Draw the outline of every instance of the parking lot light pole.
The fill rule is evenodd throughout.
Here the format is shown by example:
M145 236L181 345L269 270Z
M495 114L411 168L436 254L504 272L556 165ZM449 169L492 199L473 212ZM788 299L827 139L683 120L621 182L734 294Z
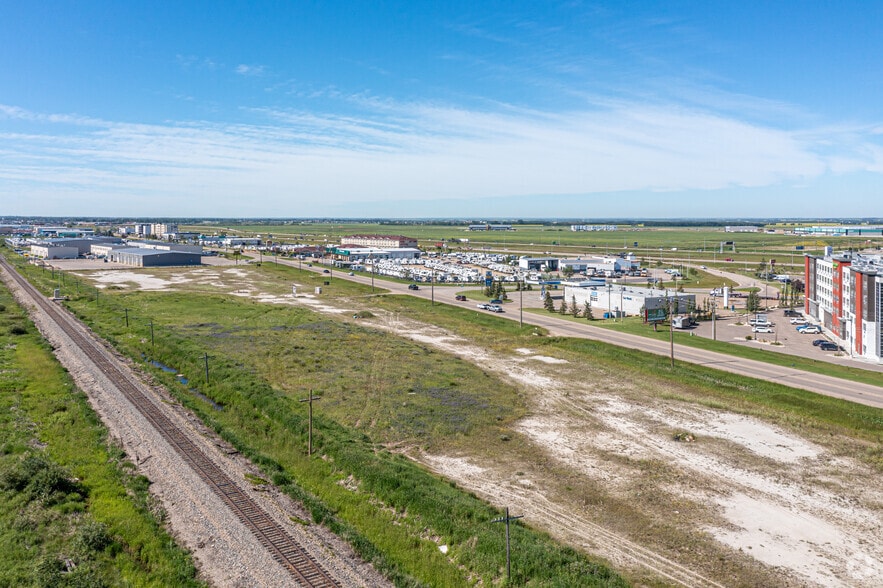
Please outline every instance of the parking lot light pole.
M523 298L524 284L523 280L519 289L520 305L520 311L519 318L520 328L523 328Z

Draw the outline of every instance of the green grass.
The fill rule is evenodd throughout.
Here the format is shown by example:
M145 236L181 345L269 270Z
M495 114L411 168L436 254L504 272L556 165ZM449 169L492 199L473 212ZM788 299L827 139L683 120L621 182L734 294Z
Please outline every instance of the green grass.
M145 353L190 378L190 385L224 409L218 410L163 371L155 373L189 408L263 469L261 475L307 505L314 521L324 523L351 542L356 550L401 586L456 586L501 581L504 546L501 527L487 523L501 512L449 483L436 478L388 447L440 449L495 444L505 451L504 435L524 411L520 392L462 360L357 324L332 320L303 308L262 304L238 298L198 293L133 293L117 290L103 292L97 305L89 292L70 300L70 307L124 352L137 359ZM529 528L520 526L513 530L513 548L520 554L513 568L512 585L549 586L624 586L625 582L605 566ZM307 437L306 406L299 401L312 391L323 398L314 405L314 459L305 456ZM203 355L210 355L210 382L204 383ZM154 321L155 346L152 350L147 319ZM255 269L292 275L290 268L260 268ZM474 329L490 323L483 317L471 323ZM125 328L123 308L129 308L130 328ZM36 281L44 280L40 272L26 268ZM451 547L446 556L437 549L440 543ZM340 287L362 292L343 280Z
M82 393L78 391L5 288L0 286L0 409L0 586L198 586L195 569L189 557L164 530L148 491L148 480L134 474L122 451L108 443L106 432ZM25 334L10 334L10 326L26 326ZM70 571L61 571L65 559L77 566Z
M414 447L447 452L479 447L489 455L509 455L520 441L510 427L526 410L519 391L465 362L376 331L361 322L343 322L296 307L282 307L200 293L133 293L109 290L97 310L91 297L70 301L95 327L136 359L151 352L145 316L156 321L156 350L152 355L190 377L202 393L224 406L220 412L184 388L170 374L156 373L180 399L263 469L262 476L307 503L314 520L326 522L400 585L462 585L477 577L486 583L501 580L502 537L498 526L486 523L500 513L466 493L427 474L395 451ZM339 294L338 304L361 300L378 315L412 317L462 336L466 344L507 352L519 347L541 347L544 353L646 385L649 393L665 386L665 397L761 417L821 437L845 438L856 456L883 472L883 419L879 410L697 366L678 364L673 372L665 359L589 341L544 337L544 331L493 315L404 296L382 295L369 298ZM526 555L515 559L515 585L588 585L582 573L599 585L623 583L593 561L554 544L546 536L519 526L513 533L513 553ZM630 520L627 535L637 528L654 537L632 506L594 489L580 489L601 518ZM314 459L306 459L306 406L298 401L312 391L323 398L314 404ZM202 384L203 352L210 355L211 384ZM438 552L433 536L451 547L450 561ZM129 308L135 320L127 331L121 308Z
M465 222L458 226L423 223L382 224L364 223L257 224L224 222L220 225L182 227L182 230L214 231L240 235L272 234L275 241L317 243L338 243L342 236L361 233L400 234L417 238L422 246L433 250L437 242L446 241L451 249L482 249L486 247L500 251L545 253L545 251L568 256L615 253L627 248L640 257L669 260L691 259L718 260L714 265L731 268L743 263L756 264L762 260L776 259L779 264L791 264L793 255L795 265L802 265L802 253L820 254L826 244L841 248L864 246L867 237L858 238L808 237L780 234L754 233L725 233L722 227L645 227L638 225L619 224L620 230L612 232L571 232L568 224L533 224L515 225L515 232L467 232ZM736 241L737 252L725 248L724 253L718 253L721 241ZM871 237L871 247L883 245L883 238ZM454 243L453 239L470 239L468 244ZM796 245L804 245L805 251L795 251ZM736 263L725 263L724 258L734 258Z
M711 351L785 367L791 367L812 373L816 373L870 385L881 386L881 376L879 372L817 360L800 356L768 351L761 348L738 345L723 341L716 341L703 337L691 337L689 332L675 330L674 339L676 344ZM669 341L669 330L667 325L660 325L658 331L654 331L651 325L645 324L637 317L627 317L623 320L595 320L587 323L594 327L609 329L663 341ZM588 321L583 318L574 318L568 314L563 316L556 312L556 317L584 324ZM531 308L524 311L536 314L548 314L544 309ZM596 319L605 311L593 308L596 313Z

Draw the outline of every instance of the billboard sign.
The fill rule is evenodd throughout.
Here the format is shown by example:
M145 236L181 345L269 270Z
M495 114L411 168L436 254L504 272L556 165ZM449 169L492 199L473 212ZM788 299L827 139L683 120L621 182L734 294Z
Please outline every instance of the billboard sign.
M666 319L666 313L664 308L658 308L654 309L645 309L645 322L664 322Z

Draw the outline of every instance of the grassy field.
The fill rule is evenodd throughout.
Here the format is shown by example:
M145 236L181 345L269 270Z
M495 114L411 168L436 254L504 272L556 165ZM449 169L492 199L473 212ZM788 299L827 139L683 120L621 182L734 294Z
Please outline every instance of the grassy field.
M840 365L804 357L767 351L763 349L734 344L722 341L716 341L703 337L691 337L688 331L680 331L676 329L674 336L675 344L712 351L786 367L791 367L813 373L827 375L866 384L879 385L881 381L880 373L850 366ZM614 321L599 319L603 311L596 310L596 319L591 322L592 326L624 332L664 341L669 341L669 331L667 325L662 325L655 332L650 325L643 323L640 317L628 317ZM586 323L585 318L575 318L570 315L561 315L556 312L557 317L580 323ZM533 308L524 310L536 314L546 314L547 310Z
M121 450L108 442L107 433L83 395L52 356L51 351L4 287L0 285L0 488L0 586L201 586L190 558L163 529L162 518L147 491L149 481L133 473L133 467Z
M260 234L264 239L289 242L296 241L315 243L339 243L340 237L353 234L400 234L417 238L423 247L431 248L444 241L453 249L469 248L479 250L486 248L517 254L523 252L548 253L561 256L584 256L628 250L647 260L695 260L721 267L733 267L743 264L755 265L764 260L776 259L779 265L801 266L803 253L820 254L827 244L839 249L882 246L883 238L851 237L808 237L792 235L763 233L725 233L722 227L645 227L620 225L620 230L607 232L572 232L567 225L516 225L515 231L469 231L463 226L422 224L332 223L253 225L245 224L207 225L189 226L186 230L251 236ZM721 252L720 242L735 241L736 252L726 245ZM469 243L453 243L449 241L468 238ZM797 245L805 247L801 252L794 249ZM733 258L735 262L725 262L725 258Z
M156 376L225 438L264 469L266 476L288 493L306 502L316 522L323 522L350 541L359 552L402 586L464 586L478 581L501 582L504 547L500 526L487 524L501 512L429 473L388 448L492 445L504 446L507 429L524 413L519 391L461 360L357 324L333 320L303 308L262 304L247 299L199 293L196 289L174 293L139 293L108 289L97 298L85 287L68 304L92 326L129 356L154 358L190 378L187 387L171 375L156 369ZM522 555L513 569L512 585L549 586L622 586L626 583L604 565L550 540L546 535L518 525L513 534L513 549ZM299 401L311 392L322 397L314 408L314 459L306 458L306 406ZM270 284L282 275L284 284L309 277L296 269L267 264L255 270ZM360 296L365 287L340 280L339 291L329 287L326 298ZM48 288L53 285L39 269L26 268L31 277ZM210 379L205 382L203 356L209 355ZM124 309L129 308L130 329L125 327ZM437 548L441 543L451 547L446 556ZM147 320L155 325L152 345Z
M450 454L473 452L526 463L544 461L513 429L528 405L523 393L478 366L352 321L291 306L261 304L248 299L215 294L191 281L177 286L184 291L151 293L109 289L97 301L88 287L70 304L98 330L133 357L155 357L191 379L186 387L169 374L156 372L178 397L265 470L266 476L311 506L314 519L328 523L401 585L462 585L477 577L487 582L501 580L502 535L488 521L500 512L425 472L397 452L422 449ZM883 473L883 417L879 410L696 366L667 367L667 359L593 342L546 337L544 332L493 315L402 296L370 295L370 288L334 279L319 299L342 308L345 317L369 307L396 329L395 317L410 317L441 327L480 349L509 353L528 346L582 367L589 381L625 381L646 395L756 416L821 439L836 439L837 454L855 456ZM717 573L740 578L763 578L721 553L705 538L644 514L629 498L580 482L547 467L540 470L556 493L573 495L605 525L674 554L687 545ZM513 534L513 553L527 554L515 561L513 585L620 585L625 582L591 560L556 545L543 535L519 526ZM265 262L242 279L283 294L291 285L316 276ZM306 459L306 406L299 402L311 392L322 397L314 406L316 458ZM668 474L657 463L641 463L649 480ZM36 268L27 268L48 292L55 284ZM685 507L660 495L651 498L661 509ZM209 354L210 382L204 382L202 357ZM155 321L155 345L151 347L147 318ZM636 487L633 496L647 502L646 487ZM439 554L439 543L452 547L447 557ZM123 308L130 309L130 328L125 328ZM191 391L191 387L216 403L220 410Z

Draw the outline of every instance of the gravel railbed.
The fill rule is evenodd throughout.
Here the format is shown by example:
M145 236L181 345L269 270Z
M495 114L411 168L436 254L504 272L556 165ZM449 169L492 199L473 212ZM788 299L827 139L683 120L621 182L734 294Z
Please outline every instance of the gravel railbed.
M171 532L179 542L192 552L202 577L214 586L296 586L294 579L268 552L222 501L100 371L3 270L3 280L19 302L25 306L37 327L52 346L58 359L89 398L90 403L108 429L112 439L121 446L141 474L151 480L150 492L163 508ZM294 523L290 517L305 521L310 520L309 512L270 484L257 487L246 479L245 473L261 476L259 470L206 427L148 375L80 323L82 332L99 343L103 351L132 382L177 425L223 470L311 554L344 587L392 586L374 568L356 556L349 545L321 525Z

